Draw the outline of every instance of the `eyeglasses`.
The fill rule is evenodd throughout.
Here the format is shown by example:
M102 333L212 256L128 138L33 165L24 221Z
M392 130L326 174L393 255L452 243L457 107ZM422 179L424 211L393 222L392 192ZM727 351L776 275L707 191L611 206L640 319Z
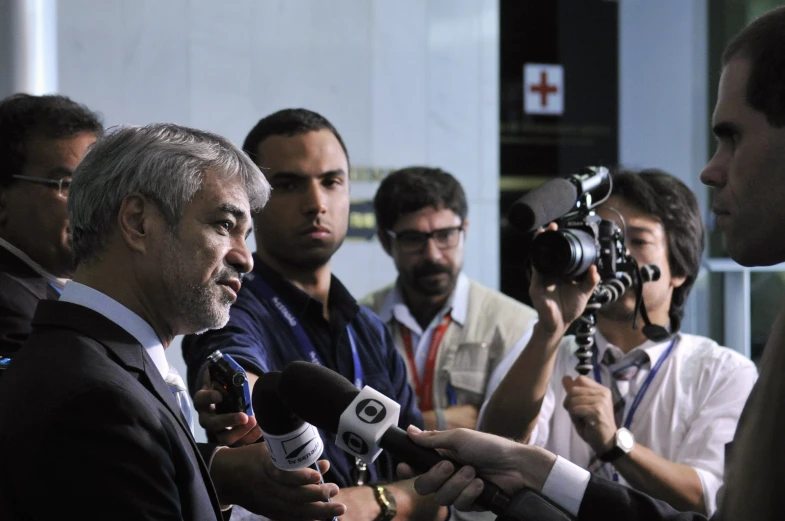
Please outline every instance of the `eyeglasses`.
M444 250L455 248L459 243L463 226L444 228L435 230L429 233L416 231L405 231L398 233L388 230L386 231L389 236L396 241L402 252L409 253L420 253L425 249L429 240L433 239L439 249Z
M67 199L71 182L71 179L62 178L58 180L40 178L21 175L11 175L12 178L40 184L54 185L58 187L58 195Z

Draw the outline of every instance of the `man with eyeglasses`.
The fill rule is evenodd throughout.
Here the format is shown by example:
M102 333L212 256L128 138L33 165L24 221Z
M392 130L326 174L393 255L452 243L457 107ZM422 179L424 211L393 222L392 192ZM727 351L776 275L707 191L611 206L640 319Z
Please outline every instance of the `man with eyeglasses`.
M381 183L374 200L379 241L392 258L398 271L397 282L367 296L362 302L378 313L387 325L407 365L410 382L417 392L426 428L440 430L459 427L474 428L490 375L504 355L517 344L525 345L536 311L513 299L470 280L462 271L464 249L469 222L466 196L459 182L451 174L435 168L411 167L393 172Z
M40 299L57 299L67 280L72 276L74 265L67 212L67 199L71 175L91 144L104 132L99 115L63 96L38 96L15 94L0 101L0 156L3 166L0 170L0 359L7 361L20 347L29 334L34 311Z

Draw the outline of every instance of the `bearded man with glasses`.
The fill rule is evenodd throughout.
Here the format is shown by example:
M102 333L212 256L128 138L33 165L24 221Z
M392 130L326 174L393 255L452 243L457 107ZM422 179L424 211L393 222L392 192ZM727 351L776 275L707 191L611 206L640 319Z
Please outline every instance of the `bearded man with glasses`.
M463 253L469 224L466 196L460 184L452 175L439 169L422 167L409 167L392 173L381 183L374 200L378 236L384 249L392 258L398 271L396 282L365 297L362 303L377 312L389 328L406 363L410 383L417 392L426 428L440 430L460 427L475 428L479 409L484 400L488 379L498 363L516 344L527 342L536 313L532 308L469 279L463 272Z
M0 158L3 166L0 170L0 360L7 362L29 335L33 315L39 300L58 298L66 280L72 276L74 268L67 211L67 200L71 175L92 143L103 133L103 126L97 114L64 96L33 96L25 94L15 94L0 101Z

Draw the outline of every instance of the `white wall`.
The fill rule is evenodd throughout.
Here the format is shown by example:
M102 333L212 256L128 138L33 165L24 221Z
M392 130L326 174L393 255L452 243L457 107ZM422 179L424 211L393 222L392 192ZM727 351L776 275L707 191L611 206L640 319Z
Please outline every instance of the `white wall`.
M62 0L59 9L59 58L61 91L103 112L108 124L171 121L219 132L239 144L259 118L283 107L302 106L321 112L336 125L346 141L353 165L392 168L418 163L439 166L457 175L469 195L472 226L466 265L469 275L491 286L498 286L498 0L402 0L398 1L314 0L238 0L220 3L209 0L104 0ZM393 267L376 243L347 243L336 257L335 270L358 297L393 279ZM377 185L358 182L353 185L353 196L370 199Z
M460 179L469 197L471 228L465 262L468 275L492 287L498 286L498 147L498 0L235 0L224 2L209 0L61 0L58 5L59 91L102 112L108 125L170 121L222 133L239 145L259 118L284 107L302 106L324 114L342 133L355 166L394 168L415 164L440 166ZM335 257L334 271L357 297L393 280L394 267L377 243L347 242ZM352 188L355 198L372 198L377 184L355 182ZM178 344L167 350L170 361L184 370Z
M706 221L708 189L700 183L699 175L707 159L709 120L707 89L717 87L708 85L708 39L707 0L625 0L619 2L620 141L619 160L628 166L642 168L660 168L680 178L697 194ZM708 277L702 273L689 300L683 328L687 332L708 335Z

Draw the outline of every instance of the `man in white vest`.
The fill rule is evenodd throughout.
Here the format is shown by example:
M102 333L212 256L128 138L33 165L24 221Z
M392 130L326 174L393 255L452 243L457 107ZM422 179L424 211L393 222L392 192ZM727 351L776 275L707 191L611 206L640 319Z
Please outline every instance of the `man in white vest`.
M475 428L479 407L483 404L488 379L498 363L516 344L526 345L536 313L533 309L503 294L472 281L462 272L464 247L469 226L468 207L464 190L453 176L439 169L423 167L410 167L393 172L381 183L374 200L379 241L392 258L398 271L398 281L365 297L361 303L373 309L387 325L406 364L409 380L417 393L426 428L440 430L460 427Z

